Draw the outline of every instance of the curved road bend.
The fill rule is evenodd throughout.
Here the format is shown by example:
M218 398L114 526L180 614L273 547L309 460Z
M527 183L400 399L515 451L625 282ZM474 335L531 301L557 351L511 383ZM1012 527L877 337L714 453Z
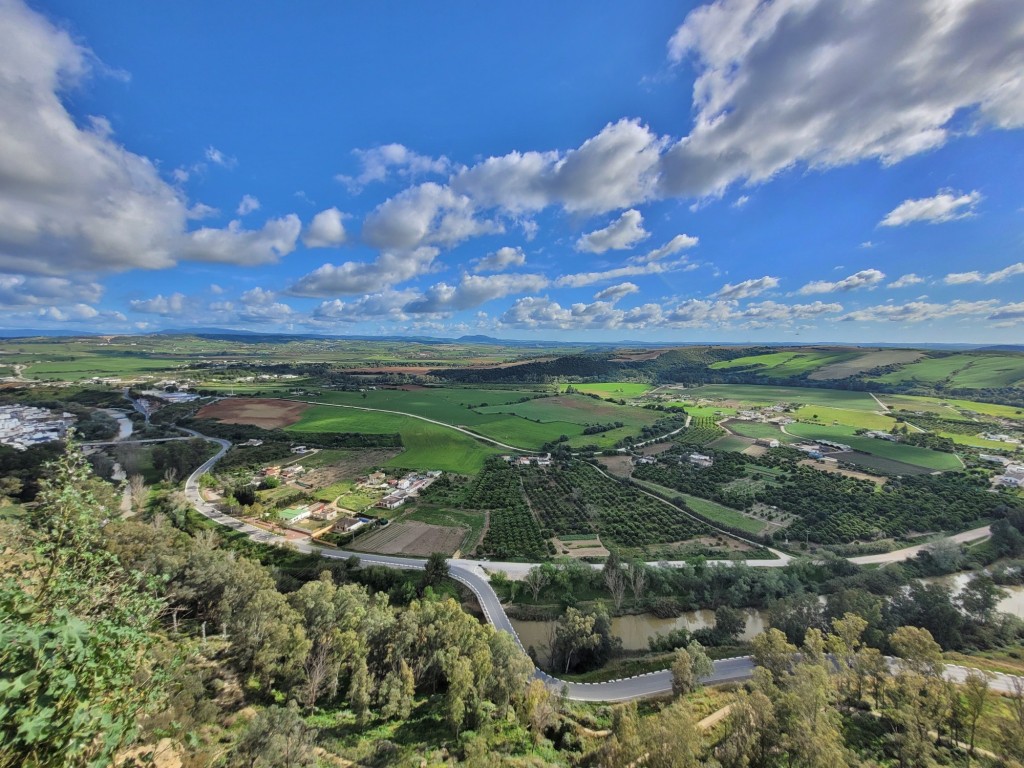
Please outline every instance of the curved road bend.
M358 558L361 562L395 568L423 570L425 560L353 552L315 547L307 541L291 541L222 513L202 498L199 489L199 478L211 469L232 445L229 441L206 436L192 430L183 430L191 435L218 444L219 450L188 477L185 483L185 494L196 510L209 519L246 535L257 542L274 545L288 544L303 552L334 559ZM671 692L671 671L664 670L628 678L597 683L580 683L561 680L538 669L534 674L554 688L564 688L571 700L615 702ZM498 630L511 634L521 648L525 649L478 560L449 559L449 575L469 588L477 598L488 622ZM717 683L743 680L752 677L754 665L750 656L744 656L714 661L714 673L704 682ZM991 688L1003 692L1013 692L1015 679L1009 676L996 674L991 681ZM948 665L945 674L950 680L963 681L968 669L955 665Z

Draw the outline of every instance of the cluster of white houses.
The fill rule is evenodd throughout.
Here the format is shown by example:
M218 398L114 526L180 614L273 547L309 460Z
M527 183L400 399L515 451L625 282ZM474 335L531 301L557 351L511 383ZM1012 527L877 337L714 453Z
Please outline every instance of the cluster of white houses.
M501 458L507 462L519 466L537 466L544 467L552 465L552 459L550 453L541 456L537 455L531 456L519 456L505 455Z
M62 439L75 419L73 414L66 412L59 414L47 409L30 406L10 405L0 407L0 443L24 451L30 446Z
M410 498L417 496L419 492L433 483L442 473L438 470L433 470L423 473L410 473L398 480L387 480L382 472L372 474L366 479L372 482L378 480L376 487L384 487L389 489L389 493L377 502L376 507L390 510L398 508ZM364 483L365 488L375 486Z

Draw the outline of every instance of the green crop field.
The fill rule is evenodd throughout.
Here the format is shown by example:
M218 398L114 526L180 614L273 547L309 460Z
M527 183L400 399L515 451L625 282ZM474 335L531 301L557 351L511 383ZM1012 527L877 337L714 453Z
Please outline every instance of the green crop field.
M804 421L815 421L822 424L827 425L837 422L841 425L873 430L890 431L897 422L891 417L861 410L842 409L816 405L808 405L800 407L795 413L795 418Z
M900 395L886 395L878 395L882 401L891 408L912 411L921 411L933 413L943 416L953 416L955 411L970 411L988 416L1004 418L1024 421L1024 394L1021 407L979 402L961 399L944 399L922 396Z
M942 358L926 358L904 366L895 371L885 374L873 380L888 383L905 383L917 381L932 384L945 380L966 363L958 354Z
M923 448L895 443L884 440L854 435L854 428L841 426L822 426L804 423L787 425L788 432L811 440L820 439L830 440L846 444L859 451L892 460L921 467L926 469L947 471L962 469L962 464L955 455Z
M908 383L919 382L927 384L946 382L948 386L955 388L977 389L999 387L1021 386L1024 382L1024 356L969 353L957 353L944 357L926 358L879 377L877 381L888 383Z
M287 428L293 432L360 432L375 434L400 433L405 448L403 452L387 462L387 466L419 470L439 469L464 474L477 474L489 456L501 452L496 448L450 429L405 416L315 405L304 412L300 421Z
M762 354L742 357L729 360L716 362L709 366L712 370L724 370L757 366L768 368L787 363L795 357L802 356L800 352L794 351L781 351L779 352Z
M621 398L628 399L637 397L652 389L652 385L642 383L626 382L601 382L595 383L571 384L575 390L588 394L596 394L606 398ZM564 388L560 387L560 391L565 392Z
M883 349L866 351L846 360L832 362L809 374L808 379L817 381L836 380L851 377L884 366L909 364L921 358L924 353L916 350Z
M315 401L402 412L458 426L518 448L537 451L543 444L557 439L564 434L572 438L582 437L583 422L573 419L541 419L539 424L534 417L520 416L512 409L529 406L534 401L519 403L522 399L532 397L537 393L520 390L499 390L464 388L422 388L410 390L373 390L365 392L327 392L315 397ZM579 396L583 400L612 409L627 411L627 409ZM540 398L539 402L575 400L577 396L554 398ZM611 442L633 431L627 430ZM608 438L604 435L595 435L588 438ZM572 414L567 410L560 415Z
M878 410L878 405L868 393L816 388L788 387L780 387L764 385L735 385L715 384L686 389L685 393L687 398L701 398L733 401L749 405L772 405L778 403L798 403L870 411Z
M743 369L748 368L760 375L771 378L789 378L812 372L825 366L843 362L858 357L861 353L851 350L832 350L801 349L782 351L733 359L729 361L721 361L713 364L709 367L716 370L727 369Z

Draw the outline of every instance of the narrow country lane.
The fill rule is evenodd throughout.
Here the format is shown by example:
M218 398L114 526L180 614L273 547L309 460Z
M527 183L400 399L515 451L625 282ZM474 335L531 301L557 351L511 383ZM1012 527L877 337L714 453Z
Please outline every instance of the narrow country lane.
M307 540L291 541L222 513L201 497L199 481L232 446L229 441L182 428L189 435L217 444L219 451L194 471L185 482L185 496L198 512L210 520L239 532L262 544L293 547L299 551L334 559L358 558L361 563L404 569L423 570L426 560L345 551L314 546ZM565 681L537 669L534 674L553 688L560 690L564 688L570 700L614 703L672 692L671 671L664 670L627 678L595 683L581 683ZM491 570L500 570L502 564L462 559L450 559L448 563L450 576L470 589L476 596L487 621L497 630L510 633L525 652L521 641L488 579L484 566ZM751 657L744 656L714 661L714 673L703 681L710 684L746 680L753 675L754 665ZM1020 678L997 674L991 678L991 689L1005 693L1013 693L1018 682L1024 684ZM945 676L955 682L961 682L969 670L959 665L947 665ZM913 556L919 548L914 547L886 554L890 557L904 555L884 562L893 562ZM968 541L986 528L959 534L950 539ZM763 563L777 567L775 561L752 561L751 565L758 568ZM506 564L529 568L533 564ZM890 658L890 666L898 662ZM864 561L859 557L852 562Z

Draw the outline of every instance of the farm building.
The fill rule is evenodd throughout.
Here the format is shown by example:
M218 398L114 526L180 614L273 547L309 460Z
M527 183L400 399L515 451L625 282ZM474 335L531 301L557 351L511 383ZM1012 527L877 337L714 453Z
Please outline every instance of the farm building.
M364 520L351 517L344 517L338 519L334 524L334 530L337 532L349 532L362 527L367 524Z
M279 516L287 523L292 523L300 521L310 517L312 511L307 507L298 507L294 508L290 508L279 512Z
M1006 466L1012 463L1010 459L1002 456L983 454L979 454L978 458L982 461L995 464L999 464Z
M714 465L713 458L707 455L697 453L693 453L688 456L688 461L696 466L703 468L709 468Z
M885 431L875 430L870 430L864 433L867 437L895 442L897 441L897 437Z
M338 514L337 510L323 502L319 502L310 506L310 517L315 520L326 521L334 519Z
M771 448L778 448L780 444L779 440L772 438L759 438L755 441L757 445L766 447Z
M404 504L407 498L405 495L392 494L387 496L386 496L377 502L376 506L384 509L393 510Z

